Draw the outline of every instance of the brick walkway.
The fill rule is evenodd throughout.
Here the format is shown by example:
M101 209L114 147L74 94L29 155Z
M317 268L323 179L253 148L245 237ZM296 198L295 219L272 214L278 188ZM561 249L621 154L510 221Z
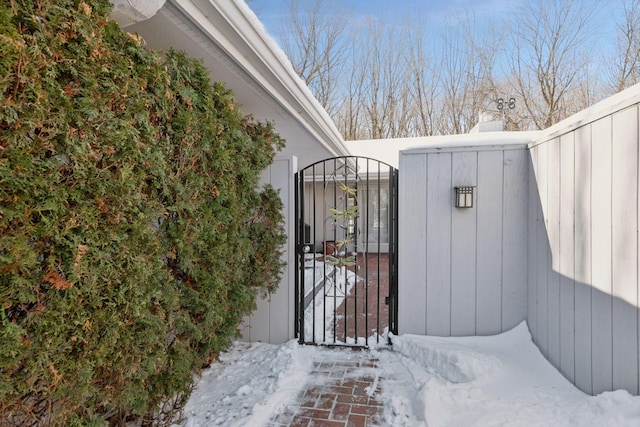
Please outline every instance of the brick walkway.
M363 281L359 281L351 290L348 296L337 311L343 317L337 324L336 337L345 343L348 338L361 338L370 337L374 334L382 334L389 325L389 316L388 307L385 303L385 297L389 295L389 258L387 253L358 254L358 265L356 274L360 277L367 279L367 284Z
M306 389L299 397L297 403L278 416L270 423L268 427L353 427L380 426L383 408L379 398L380 390L377 364L377 360L366 350L343 348L333 349L323 349L322 361L315 361Z

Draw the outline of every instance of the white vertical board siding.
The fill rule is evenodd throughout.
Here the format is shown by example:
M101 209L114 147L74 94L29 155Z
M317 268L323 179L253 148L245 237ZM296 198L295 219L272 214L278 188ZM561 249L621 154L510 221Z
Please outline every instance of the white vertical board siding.
M538 187L538 193L540 201L537 216L538 219L536 232L537 246L537 258L535 264L538 270L536 288L537 292L536 299L536 306L537 336L535 341L543 354L548 357L548 275L550 269L549 244L547 229L548 212L547 208L548 204L548 146L545 144L538 147L536 171L536 179Z
M559 244L558 265L560 300L559 315L560 329L559 333L560 357L559 364L560 370L569 381L574 381L575 359L574 337L575 325L575 316L574 303L575 299L574 284L574 215L575 197L574 178L575 146L574 142L575 134L570 133L560 138L560 171L559 194L561 208L559 214Z
M560 209L561 205L560 194L560 150L559 139L557 138L548 144L548 177L547 200L547 229L549 245L549 253L551 268L548 272L547 281L547 304L548 308L547 337L548 348L547 352L549 359L555 366L559 366L560 361L560 277L558 273L560 269Z
M506 331L516 326L527 318L527 244L522 242L527 242L527 222L529 193L528 182L529 165L528 154L526 150L504 150L503 155L503 168L502 225L503 229L500 233L502 237L502 262L501 331Z
M504 151L484 151L478 153L478 175L476 204L478 229L476 242L477 250L477 272L476 309L476 335L485 335L494 334L496 330L500 330L502 323L502 282L503 240L495 237L502 235L503 224L504 166Z
M426 334L427 281L426 272L426 251L428 235L427 228L427 156L423 154L400 155L399 200L399 214L398 230L399 236L398 283L398 327L400 333Z
M287 239L287 248L283 255L286 265L281 284L276 292L271 295L270 302L269 331L269 343L283 343L294 338L294 315L293 304L295 296L295 245L293 241L295 226L295 216L293 203L285 202L283 207L285 219L285 230L292 239ZM270 183L274 188L279 190L280 196L283 201L294 201L294 185L295 163L289 158L288 160L275 160L271 168L271 179Z
M612 280L612 236L611 229L612 219L611 215L612 207L611 189L612 165L611 117L607 116L597 121L592 124L592 198L591 203L592 221L592 365L593 390L595 394L612 389Z
M426 207L426 225L428 232L428 242L426 242L426 291L426 335L449 336L451 332L451 271L452 267L451 258L451 224L454 195L451 188L452 164L452 153L436 153L427 155L427 183L429 183L429 191L427 192Z
M470 209L455 209L452 215L451 304L451 335L456 336L470 336L476 334L476 307L477 261L476 257L477 221L477 207ZM478 152L455 152L452 156L452 180L450 184L450 192L456 186L472 186L477 187L477 170ZM480 190L476 188L476 194Z
M527 255L528 153L524 145L493 147L454 147L450 149L418 149L401 153L400 161L399 252L399 332L446 336L457 335L496 334L512 328L527 317ZM474 208L454 208L454 186L475 186Z
M638 393L638 323L637 319L638 291L637 263L638 259L638 239L637 235L638 205L638 107L634 106L613 115L612 132L612 188L611 192L612 202L612 309L613 313L612 324L613 338L613 389L624 388L636 394Z
M574 303L575 315L575 359L574 363L575 383L580 389L588 393L592 393L591 356L591 322L592 314L591 275L591 261L592 257L591 246L591 166L592 162L591 139L591 125L587 125L576 130L574 149L575 156L574 173L574 186L575 190L574 203L574 261L575 299Z
M640 393L640 359L639 274L640 262L638 230L640 221L640 190L639 109L636 103L612 109L588 122L578 122L568 125L566 131L556 130L551 138L530 145L530 154L535 171L536 189L530 187L529 214L544 218L544 226L529 219L529 298L536 296L536 304L529 300L528 319L533 338L543 353L561 373L583 391L594 394L623 388L634 394Z
M252 314L243 320L242 340L252 342L265 342L270 343L270 326L271 304L271 297L269 296L266 298L259 297L256 302L256 308Z
M279 190L283 205L284 226L287 234L287 239L283 253L283 260L286 262L279 288L273 293L265 298L259 298L255 312L244 319L241 331L243 340L266 342L276 344L282 343L294 338L295 258L295 246L294 237L295 233L294 194L294 174L297 169L296 157L284 159L277 159L263 172L261 184L271 184L275 189Z
M527 228L528 233L527 242L527 279L528 283L527 290L527 323L533 339L536 344L538 343L537 306L538 294L537 296L538 275L539 271L537 262L538 230L540 203L539 186L537 182L536 176L539 146L534 146L529 151L529 166L527 175L528 179L528 192L529 196Z

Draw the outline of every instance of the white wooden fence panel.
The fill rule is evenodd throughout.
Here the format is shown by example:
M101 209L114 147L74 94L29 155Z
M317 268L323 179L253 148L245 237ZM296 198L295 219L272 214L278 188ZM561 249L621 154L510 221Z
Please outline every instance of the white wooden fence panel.
M592 371L593 381L593 393L598 393L612 389L612 325L611 296L612 286L611 277L612 271L611 267L612 253L611 241L612 237L611 230L611 178L612 174L611 161L612 146L611 141L611 117L607 116L597 121L592 124L592 202L591 207L592 219L592 307L597 308L592 311L592 366L598 367Z
M477 209L456 209L452 215L452 266L451 289L451 332L453 336L468 336L475 335L476 329L476 312L475 308L476 296L476 241ZM477 186L477 152L457 152L452 154L452 182L450 186L451 192L455 186Z
M478 153L478 183L476 204L478 225L477 232L477 258L476 335L489 335L501 330L502 302L502 282L503 240L495 237L502 235L503 225L504 151L483 151Z
M451 258L451 222L453 206L453 192L451 188L452 164L452 153L433 153L427 155L427 180L428 186L426 208L426 224L428 232L426 262L426 290L427 294L426 315L426 331L427 335L447 336L451 335L451 271L452 267Z
M288 284L279 289L270 296L269 337L269 343L282 343L294 338L294 312L293 308L295 295L294 289L295 277L295 247L292 243L289 250L285 251L286 270L283 275L283 282ZM283 201L294 201L294 194L293 177L295 173L294 162L287 160L275 160L271 168L271 185L280 192L280 196ZM286 202L284 206L285 222L285 230L290 230L295 226L295 213L290 204ZM295 236L289 231L287 236Z
M539 154L539 146L534 146L529 151L528 188L529 197L527 225L528 223L527 248L528 252L527 261L527 278L528 282L527 291L527 320L528 326L533 338L534 342L538 343L537 302L538 297L537 290L539 269L537 264L538 242L539 212L541 211L540 202L539 187L536 177L537 165Z
M426 218L427 206L427 156L423 154L401 156L399 170L405 171L399 180L399 245L398 278L399 282L398 295L399 310L398 315L398 327L400 333L426 334L427 283L426 268L426 251L428 235Z
M613 354L613 388L626 388L633 393L638 393L638 324L637 320L638 306L638 278L637 274L638 252L638 197L638 107L634 106L613 115L612 190L612 288L613 304L612 308Z
M527 252L528 154L524 145L485 148L457 147L450 150L414 150L401 154L400 201L400 241L399 292L400 304L398 325L401 333L424 333L443 336L456 335L495 334L512 328L527 317ZM475 186L475 207L468 209L454 207L454 186Z
M537 259L535 263L538 269L536 286L537 290L536 318L537 320L537 335L535 342L546 357L548 353L548 275L550 268L549 243L548 239L547 226L548 215L547 213L548 191L548 146L545 144L538 147L537 169L536 178L540 200L539 209L537 215L538 219L537 234Z
M560 194L560 152L559 137L547 144L548 150L548 177L547 200L547 232L549 244L549 253L551 268L548 272L547 290L548 330L548 348L547 352L549 360L557 367L560 363L560 277L558 273L560 268L560 209L561 205Z
M575 172L574 163L575 159L574 132L560 137L560 172L559 195L561 203L559 231L559 253L558 271L560 275L560 362L560 370L570 381L574 381L575 357L574 339L575 321L574 303L575 299L574 284L574 215L575 198L574 177Z
M494 186L487 190L487 183L501 180L484 162L492 155L479 153L492 148L454 147L424 148L425 154L450 153L452 157L452 179L449 189L457 185L477 185L476 207L472 210L453 209L451 213L451 296L450 300L451 336L487 332L495 319L488 309L499 306L503 331L506 325L508 295L519 295L506 287L513 281L506 278L518 276L507 255L515 252L512 248L521 249L523 279L528 282L520 300L534 340L544 355L571 381L583 391L594 394L623 387L636 395L640 390L640 291L639 285L640 163L639 136L640 116L640 85L599 106L551 128L529 147L524 173L529 201L521 205L523 221L519 229L510 203L507 152L505 150L502 174L502 227L487 223L487 200L493 200L490 205L499 204ZM496 305L495 288L495 243L489 236L499 234L502 248L500 305ZM446 220L426 219L422 220L428 224L427 237L433 227L441 227ZM519 246L510 231L521 230L527 243ZM435 287L426 292L430 295L447 295ZM446 240L446 231L439 230L440 247ZM429 267L428 277L435 277L444 270L433 270ZM434 316L446 316L447 310L439 307ZM465 182L458 181L460 174L467 174ZM424 282L424 287L434 286L429 279ZM508 317L518 319L517 310ZM432 215L431 207L427 206L424 211ZM428 306L438 303L432 299Z
M575 368L575 384L582 390L592 393L592 360L591 317L592 313L591 276L591 259L592 255L591 246L591 165L592 161L591 142L591 125L587 125L575 131L575 154L574 177L575 194L574 213L574 241L575 317Z
M528 181L529 165L528 154L527 150L504 150L503 209L502 216L503 220L502 241L502 305L501 309L502 319L501 331L509 330L525 320L527 315L527 250L528 228L527 220L529 194Z

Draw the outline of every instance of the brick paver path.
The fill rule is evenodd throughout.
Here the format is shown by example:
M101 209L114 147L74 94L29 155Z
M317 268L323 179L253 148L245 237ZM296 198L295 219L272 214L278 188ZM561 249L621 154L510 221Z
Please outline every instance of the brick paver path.
M385 299L389 294L389 259L388 254L369 253L371 254L358 254L358 265L356 275L368 281L360 280L352 287L350 293L343 303L337 310L341 318L337 321L336 338L345 343L348 338L367 338L377 334L382 335L389 324L389 316L388 307L385 303Z
M335 349L325 348L322 359L315 361L305 390L299 397L296 403L272 420L268 427L353 427L380 426L383 412L382 403L379 397L380 391L377 361L368 350L363 350L344 348Z

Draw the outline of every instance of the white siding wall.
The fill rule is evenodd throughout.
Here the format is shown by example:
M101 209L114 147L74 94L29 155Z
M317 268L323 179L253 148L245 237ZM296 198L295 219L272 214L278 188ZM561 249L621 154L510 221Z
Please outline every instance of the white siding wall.
M398 296L398 324L400 333L423 334L435 334L434 330L443 331L440 335L449 335L450 327L450 270L445 268L438 270L439 275L430 289L426 286L428 282L427 270L431 275L433 281L434 268L427 268L439 259L434 257L434 252L428 250L427 239L433 237L435 241L445 244L439 254L446 260L442 265L450 265L450 248L450 233L435 232L427 234L429 221L437 220L439 214L427 209L429 197L438 197L438 189L427 192L427 155L404 155L400 154L400 171L399 186L399 204L398 277L399 281ZM446 210L446 202L451 199L451 195L439 194L444 200L436 205ZM427 298L428 294L436 294L436 298L444 303L440 308L433 305L434 297ZM446 217L441 223L443 228L450 224L450 216ZM429 325L432 329L427 332L427 317L429 313L430 317ZM436 225L435 230L441 230ZM437 310L438 314L431 311ZM431 165L430 170L435 166Z
M526 252L528 193L528 153L524 144L482 147L441 149L415 149L400 153L399 219L399 316L398 325L401 333L453 336L495 334L512 328L527 317L527 284ZM454 209L454 186L475 185L474 207L470 209Z
M529 210L529 291L528 320L533 337L543 354L571 381L584 391L595 394L605 391L623 388L635 394L639 392L639 356L638 267L638 176L638 108L636 104L589 121L572 124L554 133L554 137L542 140L530 147L534 182L538 195L532 194Z
M268 183L280 191L280 195L284 205L284 212L285 227L288 236L283 256L286 262L285 270L278 290L267 298L259 298L256 309L253 314L244 319L241 332L243 340L266 342L276 344L282 343L294 338L295 261L294 237L295 233L294 200L294 175L297 170L296 157L287 159L276 159L270 167L263 173L262 184Z

